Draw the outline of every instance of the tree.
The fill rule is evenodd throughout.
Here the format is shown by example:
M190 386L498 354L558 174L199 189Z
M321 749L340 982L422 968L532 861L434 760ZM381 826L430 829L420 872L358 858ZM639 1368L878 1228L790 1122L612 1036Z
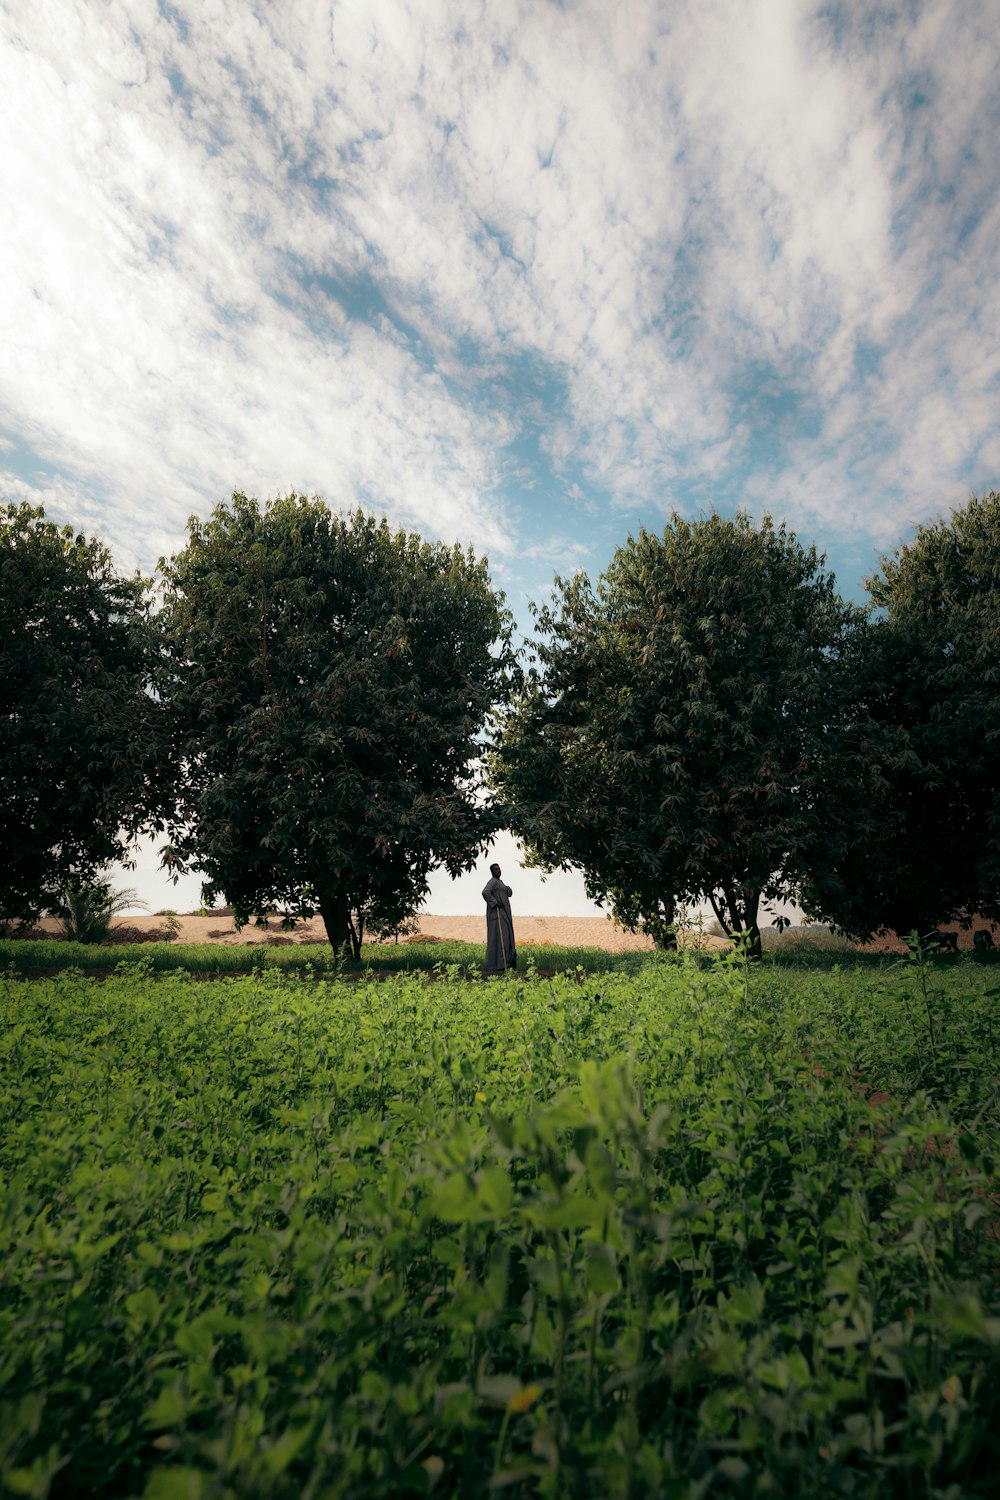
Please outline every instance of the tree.
M867 582L872 608L853 727L867 790L853 811L878 824L877 838L857 829L839 858L814 875L804 890L810 907L861 939L879 931L925 932L955 918L974 913L1000 921L1000 496L993 492L937 523L919 527L913 541L881 560L881 571Z
M579 865L591 898L608 902L627 927L645 926L661 942L668 942L677 903L710 900L726 932L749 932L751 953L760 954L760 903L790 894L829 838L827 796L831 778L831 731L845 688L840 664L859 614L842 602L814 549L804 550L785 528L716 516L692 524L675 515L660 538L644 531L619 549L595 589L584 575L557 581L552 604L538 612L540 670L535 670L502 730L491 764L496 783L513 806L512 821L536 862L548 867Z
M68 883L51 909L53 915L61 919L65 937L69 940L87 944L100 944L107 938L113 918L129 910L145 907L134 888L116 890L106 877L94 876L86 880L74 879Z
M155 824L163 793L157 706L149 691L157 666L157 633L149 611L149 585L143 579L119 577L103 544L46 520L41 509L11 504L0 510L0 850L0 921L28 922L53 903L66 882L86 879L96 868L124 857L142 826Z
M462 548L427 544L359 511L345 521L320 501L292 494L263 505L237 492L205 522L192 518L187 548L162 566L175 675L167 694L187 759L177 827L167 862L204 871L206 902L222 895L241 922L277 907L292 916L321 912L332 947L359 953L364 932L391 932L420 905L430 868L443 864L453 875L470 866L497 823L480 794L477 739L509 692L514 663L510 618L490 586L486 563Z

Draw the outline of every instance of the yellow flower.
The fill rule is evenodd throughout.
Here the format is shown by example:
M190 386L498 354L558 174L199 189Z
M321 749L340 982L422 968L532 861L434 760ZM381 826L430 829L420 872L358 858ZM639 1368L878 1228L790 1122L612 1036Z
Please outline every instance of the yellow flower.
M542 1387L536 1383L532 1383L525 1386L511 1396L508 1403L508 1410L515 1413L519 1413L527 1411L532 1407L542 1392Z
M486 1095L482 1092L477 1091L475 1098L477 1102L484 1103L486 1102Z

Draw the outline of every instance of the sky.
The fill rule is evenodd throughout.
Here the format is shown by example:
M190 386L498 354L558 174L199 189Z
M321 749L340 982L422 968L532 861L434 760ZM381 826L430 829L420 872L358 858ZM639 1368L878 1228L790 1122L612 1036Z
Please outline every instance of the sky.
M29 499L57 520L105 538L122 568L147 571L183 545L189 515L206 515L237 488L262 498L297 490L484 553L523 631L556 572L600 572L630 532L662 528L671 514L770 513L825 552L844 593L857 598L881 554L1000 480L1000 17L995 6L947 0L715 0L445 3L440 0L127 0L0 0L0 501ZM520 871L534 907L557 890ZM430 909L445 911L455 892L434 886ZM584 909L581 881L556 895Z

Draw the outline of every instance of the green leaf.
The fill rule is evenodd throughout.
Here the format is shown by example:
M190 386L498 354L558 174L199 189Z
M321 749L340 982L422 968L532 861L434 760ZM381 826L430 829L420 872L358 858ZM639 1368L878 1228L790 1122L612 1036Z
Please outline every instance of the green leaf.
M143 1493L145 1500L202 1500L214 1491L210 1476L195 1468L179 1466L171 1468L158 1468L153 1471Z
M207 1361L211 1359L214 1348L214 1338L210 1322L203 1318L199 1318L177 1329L174 1334L174 1343L182 1352L199 1361Z
M590 1291L600 1296L614 1293L618 1289L619 1281L613 1254L608 1246L601 1244L588 1247L585 1275L587 1284Z
M471 1221L476 1218L478 1210L475 1192L466 1175L460 1172L453 1172L433 1195L431 1201L432 1210L436 1217L447 1223L462 1223Z
M128 1295L125 1300L125 1308L138 1327L155 1327L159 1320L161 1308L160 1303L153 1290L147 1287Z
M150 1406L145 1410L144 1419L147 1426L155 1428L168 1428L182 1424L187 1418L189 1407L177 1382L164 1387Z
M514 1193L509 1176L502 1168L490 1167L481 1170L476 1177L476 1195L481 1206L491 1215L502 1216L508 1213L513 1205Z
M312 1423L304 1423L283 1433L263 1450L263 1464L266 1472L273 1477L284 1472L303 1450L310 1440L313 1430Z

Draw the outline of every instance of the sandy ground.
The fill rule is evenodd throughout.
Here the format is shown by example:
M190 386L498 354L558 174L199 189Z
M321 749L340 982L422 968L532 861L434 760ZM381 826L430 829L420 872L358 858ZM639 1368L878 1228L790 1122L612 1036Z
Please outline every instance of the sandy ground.
M549 945L599 948L612 952L653 950L651 939L619 929L608 917L520 916L515 913L515 935L520 948ZM215 912L206 916L191 914L178 916L177 941L193 943L326 943L325 928L319 918L299 924L292 932L284 932L279 920L272 920L264 930L251 924L238 931L230 916ZM400 943L428 939L461 941L485 944L485 919L483 915L438 916L423 913L417 917L415 934L400 938ZM114 923L112 927L166 936L163 915L128 914ZM943 930L957 932L960 950L972 949L972 931L982 926L992 930L995 941L1000 945L1000 927L974 916L971 928L960 928L958 923L948 923ZM693 932L680 934L681 944L699 944L704 951L726 950L729 946L727 940ZM905 953L906 945L893 935L874 940L865 950L888 953ZM39 921L34 931L62 935L61 923L51 917Z
M593 947L615 952L630 950L650 951L654 945L648 937L627 932L615 926L609 918L579 917L523 917L515 915L515 935L519 946L547 945ZM179 915L178 941L194 943L319 942L326 942L325 928L319 919L299 924L291 933L283 932L279 921L272 921L265 930L251 924L238 932L229 915ZM416 941L420 937L442 940L455 940L485 944L485 919L483 915L441 916L421 914L417 919L417 935L399 941ZM163 916L129 915L114 924L147 932L163 928ZM708 947L726 948L724 940L691 934L689 940L702 942ZM56 933L62 930L55 919L43 919L37 929Z

